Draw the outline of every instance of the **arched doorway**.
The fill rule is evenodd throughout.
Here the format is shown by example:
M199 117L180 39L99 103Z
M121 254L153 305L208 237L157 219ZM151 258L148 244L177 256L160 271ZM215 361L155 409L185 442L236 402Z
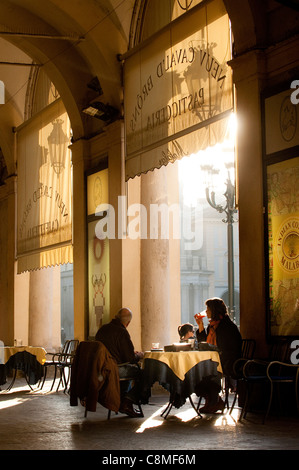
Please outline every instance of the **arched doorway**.
M146 237L142 237L136 251L141 250L140 295L143 344L146 349L150 343L150 337L155 337L161 344L177 340L177 325L184 321L194 321L194 314L203 309L205 298L220 295L228 286L227 255L227 240L223 222L224 216L216 212L221 204L225 215L225 193L231 189L232 205L234 210L234 134L226 121L225 129L221 128L220 119L209 128L224 102L228 105L226 118L233 111L232 86L222 94L224 75L231 84L230 70L223 62L224 55L216 51L220 43L230 49L230 36L229 21L222 2L186 2L171 1L167 2L144 2L135 18L131 32L132 48L123 58L125 74L125 108L130 109L127 119L131 128L127 130L127 158L126 175L128 182L128 195L132 194L132 201L141 203L149 214L154 205L159 206L178 207L181 221L180 236L165 237L161 234L153 240L147 224ZM205 87L213 84L215 79L221 93L206 92ZM131 88L131 76L138 70L141 81L137 76ZM214 196L206 200L206 189L214 192ZM203 127L210 129L209 136L204 136ZM180 125L178 116L183 116L184 124ZM214 201L214 212L208 203ZM237 229L234 240L238 246ZM192 118L188 121L188 112ZM150 163L146 166L146 157ZM228 307L233 311L234 305Z

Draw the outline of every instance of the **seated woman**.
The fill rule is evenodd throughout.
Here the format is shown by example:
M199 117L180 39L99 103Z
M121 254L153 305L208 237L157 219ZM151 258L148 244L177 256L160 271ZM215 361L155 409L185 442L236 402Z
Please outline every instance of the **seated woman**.
M194 338L194 328L192 324L190 323L186 323L178 327L178 331L180 338L180 342L184 342L188 341L188 339Z
M241 356L242 340L241 335L237 326L228 316L227 308L223 300L219 298L206 299L206 313L209 320L209 324L206 331L204 327L202 318L195 317L198 327L196 334L198 342L205 341L210 344L218 346L222 368L224 375L231 376L233 372L233 363ZM224 410L224 402L219 396L220 384L210 380L205 382L201 382L198 387L197 394L204 397L206 401L204 407L199 410L203 413L212 413Z

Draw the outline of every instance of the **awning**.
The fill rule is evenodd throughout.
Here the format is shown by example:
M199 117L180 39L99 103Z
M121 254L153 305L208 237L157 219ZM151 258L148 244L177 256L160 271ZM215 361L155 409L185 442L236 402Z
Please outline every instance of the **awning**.
M17 195L17 247L18 273L25 271L72 262L72 196L71 173L71 157L69 148L70 138L70 123L62 101L58 100L40 113L23 124L17 131L18 190Z
M227 62L231 59L231 47L229 19L222 0L206 2L199 8L195 8L171 23L168 27L143 45L128 53L124 65L124 91L126 142L126 180L197 152L224 140L227 132L229 118L233 109L232 74Z

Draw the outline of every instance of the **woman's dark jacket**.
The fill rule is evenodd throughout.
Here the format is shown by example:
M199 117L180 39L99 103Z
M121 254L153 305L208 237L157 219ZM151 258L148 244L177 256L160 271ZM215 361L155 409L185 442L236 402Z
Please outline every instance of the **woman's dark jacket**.
M227 314L220 322L216 330L216 343L219 350L222 368L225 375L233 375L233 370L232 368L235 360L241 357L242 343L242 338L238 328L235 323L234 324ZM200 334L197 329L196 335L198 342L205 341L207 340L207 338L210 326L209 325L206 332L205 328Z

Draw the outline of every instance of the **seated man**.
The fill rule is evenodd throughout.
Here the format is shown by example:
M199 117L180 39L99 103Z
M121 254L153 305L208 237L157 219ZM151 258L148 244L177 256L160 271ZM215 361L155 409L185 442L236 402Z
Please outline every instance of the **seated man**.
M119 367L119 374L120 378L133 377L137 380L134 386L129 391L128 382L121 382L121 405L119 411L133 417L142 416L134 410L133 403L139 403L139 387L138 381L140 381L142 372L136 363L143 357L143 353L134 351L134 347L127 328L132 318L132 312L127 308L122 308L111 322L102 326L98 331L95 337L96 340L102 342L116 361L119 364L128 363Z

